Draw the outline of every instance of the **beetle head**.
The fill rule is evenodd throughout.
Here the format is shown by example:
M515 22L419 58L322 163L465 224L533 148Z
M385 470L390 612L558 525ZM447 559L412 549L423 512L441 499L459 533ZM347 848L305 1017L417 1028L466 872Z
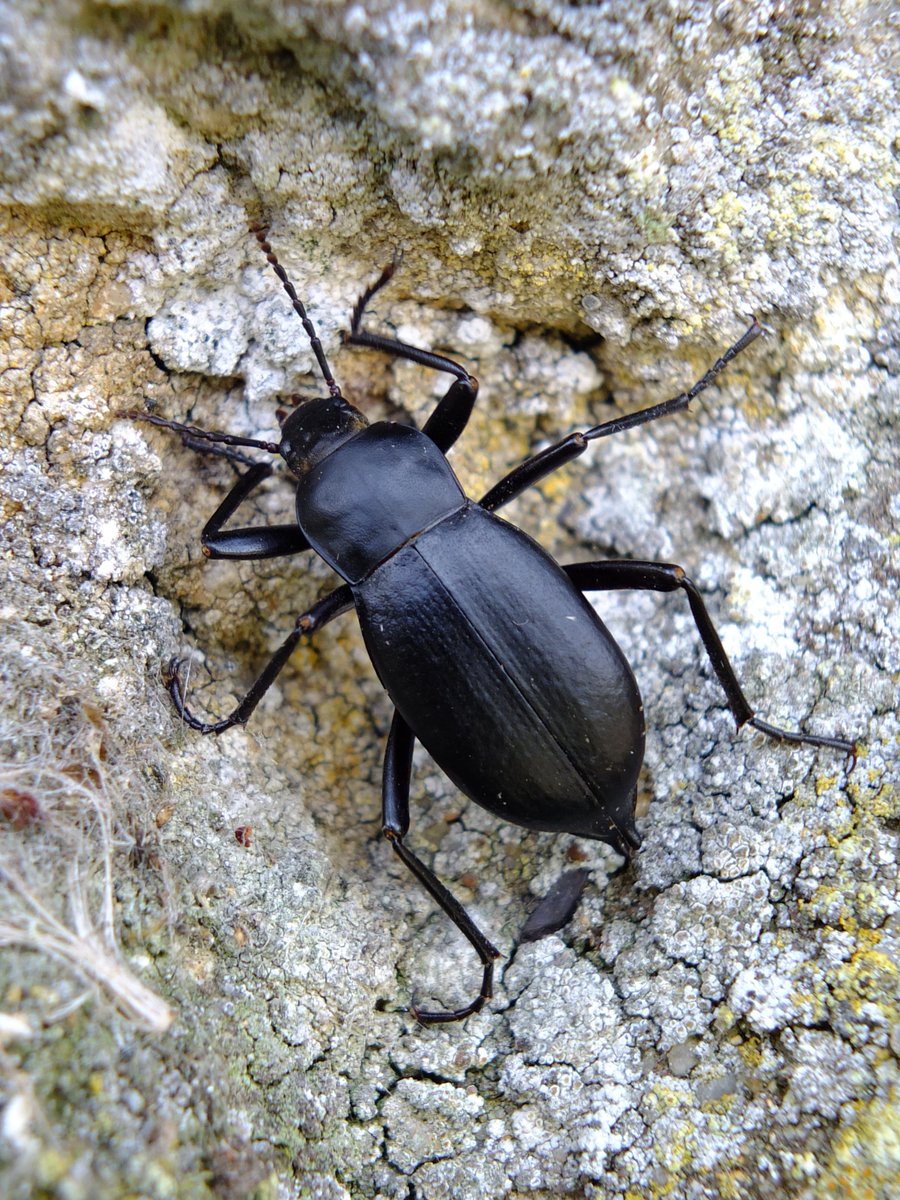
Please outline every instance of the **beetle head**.
M367 427L368 422L365 416L339 395L325 398L305 400L288 414L283 422L279 452L294 475L301 477L346 441Z

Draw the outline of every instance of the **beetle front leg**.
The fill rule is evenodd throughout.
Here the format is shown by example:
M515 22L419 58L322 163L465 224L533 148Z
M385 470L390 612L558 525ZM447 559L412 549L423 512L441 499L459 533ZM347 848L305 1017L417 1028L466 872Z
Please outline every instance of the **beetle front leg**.
M421 862L413 852L406 847L403 840L409 828L409 797L414 735L405 720L395 711L386 748L383 777L383 832L400 858L475 949L483 966L483 975L480 993L468 1006L452 1011L424 1011L413 1004L411 1012L423 1024L447 1023L463 1019L479 1011L492 997L494 960L500 957L500 953L479 930L462 906L432 871Z
M342 585L328 594L296 619L294 629L275 653L247 693L229 716L216 722L205 722L192 715L186 707L179 671L180 663L175 659L171 665L167 685L178 714L190 727L203 734L220 733L233 726L245 724L268 689L273 683L301 639L310 636L329 621L353 607L354 601L350 585Z
M235 449L235 445L248 445L277 452L277 445L214 432L135 410L128 410L121 415L180 433L183 445L199 453L219 455L228 459L231 463L249 467L239 477L201 531L201 545L204 556L215 559L249 560L291 555L309 549L309 543L296 524L245 528L222 532L222 527L255 488L273 473L270 463L259 462Z
M366 289L358 301L352 313L350 331L344 335L344 343L382 351L436 370L454 374L456 378L423 427L423 431L445 454L462 433L470 417L478 392L478 381L460 365L446 356L405 343L397 339L361 330L360 326L367 306L375 294L389 282L395 271L399 260L395 258L382 272L377 281Z
M457 378L440 401L424 425L423 432L446 454L464 430L473 409L478 390L478 380L473 376L467 375L465 379Z
M201 535L201 545L204 556L215 559L252 560L291 555L309 549L309 543L296 524L253 527L222 531L222 527L255 488L272 474L272 469L269 463L255 463L241 475L203 528Z
M463 367L444 356L380 335L354 331L345 336L345 343L380 350L434 369L451 373L457 376L424 425L423 432L446 454L464 430L473 409L479 386L477 379L467 373Z
M768 737L792 744L836 749L850 756L855 765L856 743L839 738L814 735L782 729L756 717L742 690L699 591L680 566L646 561L619 561L613 560L566 565L562 568L580 591L647 590L666 592L681 590L686 593L696 626L710 661L722 687L739 729L746 723Z

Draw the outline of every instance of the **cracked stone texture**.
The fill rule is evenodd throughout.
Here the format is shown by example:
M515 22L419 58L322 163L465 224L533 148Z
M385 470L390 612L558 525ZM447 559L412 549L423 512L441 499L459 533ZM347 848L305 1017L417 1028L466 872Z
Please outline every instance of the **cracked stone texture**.
M168 1033L141 1032L112 1002L47 955L8 946L0 965L1 1190L10 1197L633 1197L894 1196L900 1162L897 865L898 499L897 12L890 4L523 3L107 3L20 0L0 6L0 123L4 755L20 767L38 731L47 755L93 744L111 806L117 923L126 963L178 1012ZM597 598L641 681L650 732L638 803L644 848L626 871L611 850L502 826L457 794L424 755L415 761L412 840L508 956L529 909L573 859L594 871L576 918L562 934L522 948L501 966L494 1004L464 1025L422 1030L404 1009L412 995L457 1005L478 985L474 956L379 839L379 770L390 713L349 616L300 649L246 730L207 740L178 725L165 696L161 670L171 655L190 650L192 703L222 714L330 577L321 562L205 563L197 534L233 479L228 466L115 414L137 406L244 435L273 437L276 393L321 388L303 332L246 229L264 215L347 394L373 416L425 417L447 383L418 367L339 347L339 332L360 289L398 248L404 261L371 321L405 339L454 351L483 381L477 410L452 460L474 494L552 437L671 395L698 376L755 311L770 329L686 415L611 440L510 507L509 514L566 561L619 555L681 562L700 585L748 695L769 720L860 739L855 772L830 751L792 750L735 731L682 599L641 594ZM6 798L0 850L62 880L65 864L37 821L21 829ZM289 485L275 480L247 521L290 511Z

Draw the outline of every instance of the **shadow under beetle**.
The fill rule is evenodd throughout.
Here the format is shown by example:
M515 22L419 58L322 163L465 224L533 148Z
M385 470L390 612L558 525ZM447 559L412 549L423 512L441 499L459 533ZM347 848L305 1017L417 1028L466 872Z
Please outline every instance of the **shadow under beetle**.
M176 661L169 675L169 689L181 718L200 733L218 733L247 721L301 639L355 607L371 660L395 707L383 769L383 831L394 850L475 949L484 968L480 992L467 1006L451 1011L411 1010L423 1024L455 1021L478 1011L492 996L493 964L499 953L441 881L406 845L412 754L416 737L462 793L505 820L536 830L563 832L608 843L628 857L641 845L633 815L645 736L642 702L633 673L618 646L585 598L584 592L632 589L686 593L699 634L738 726L748 725L777 740L856 753L850 741L781 729L758 718L745 697L696 586L677 565L633 560L585 562L560 566L527 535L494 515L504 504L586 450L590 442L683 411L762 330L757 320L688 391L664 402L570 435L514 468L476 503L465 497L445 455L466 427L479 385L456 361L360 328L367 304L394 274L392 263L358 300L344 343L379 350L455 377L421 431L411 425L369 421L342 397L312 323L269 243L265 227L251 227L302 323L330 395L301 401L289 414L280 413L281 441L273 443L212 432L139 412L126 414L181 433L187 446L215 451L247 467L200 535L204 554L217 559L263 559L315 550L345 581L297 618L293 630L229 717L215 722L202 722L187 709ZM222 529L239 506L273 469L234 448L254 447L281 456L297 479L296 523L262 527Z

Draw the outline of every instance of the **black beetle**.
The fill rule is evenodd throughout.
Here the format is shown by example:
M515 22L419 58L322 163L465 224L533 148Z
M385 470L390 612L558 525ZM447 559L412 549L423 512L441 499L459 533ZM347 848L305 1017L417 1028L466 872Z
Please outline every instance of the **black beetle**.
M187 710L176 661L168 685L181 718L203 734L245 723L301 639L354 606L374 668L395 706L383 770L383 831L394 850L474 947L483 965L482 989L471 1003L456 1011L412 1011L422 1023L450 1022L477 1012L491 998L495 949L444 885L405 845L413 746L417 737L461 792L501 818L535 830L564 832L609 843L627 857L641 845L634 821L637 780L644 750L643 708L633 672L583 592L637 589L685 592L700 636L736 720L778 740L856 753L851 741L782 730L757 718L744 696L697 588L678 565L626 560L559 565L527 535L494 515L497 509L585 450L590 442L684 410L762 330L757 320L690 389L667 401L570 435L514 468L477 503L466 498L445 456L466 426L479 385L460 365L441 355L360 329L366 305L394 274L392 263L357 302L345 343L380 350L456 377L422 429L390 422L372 424L341 396L312 323L260 226L251 227L300 317L329 392L328 397L302 400L288 415L280 411L281 441L274 443L216 433L135 411L123 414L177 431L192 448L214 450L248 467L201 532L203 552L210 558L255 560L315 550L345 581L297 618L294 629L230 716L215 722L202 722ZM233 449L241 445L280 455L298 480L295 524L222 530L227 520L273 468Z

